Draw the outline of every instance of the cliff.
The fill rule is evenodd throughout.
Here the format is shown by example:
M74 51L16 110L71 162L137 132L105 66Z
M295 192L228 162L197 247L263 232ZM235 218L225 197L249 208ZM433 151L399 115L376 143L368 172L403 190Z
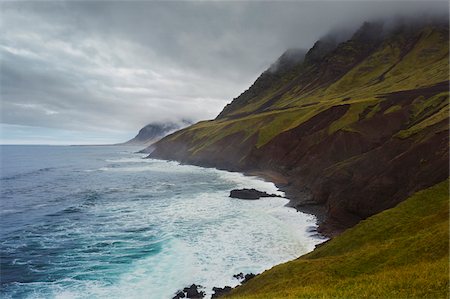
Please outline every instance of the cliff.
M286 53L270 68L261 75L250 88L226 106L215 120L201 122L170 135L155 144L151 157L176 160L192 164L246 172L257 171L271 171L284 176L288 183L284 186L293 205L301 209L317 205L326 208L326 220L319 228L325 234L334 235L370 216L395 206L416 191L432 186L448 178L448 149L449 139L448 106L449 100L448 23L431 22L427 24L399 25L388 29L381 23L365 23L347 41L339 42L331 38L320 40L308 52L295 51L294 59L286 59L290 54Z

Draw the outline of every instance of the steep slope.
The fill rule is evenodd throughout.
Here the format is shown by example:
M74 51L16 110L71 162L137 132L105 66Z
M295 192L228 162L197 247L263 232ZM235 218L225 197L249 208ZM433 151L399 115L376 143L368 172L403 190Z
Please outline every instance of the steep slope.
M283 175L288 182L286 190L294 205L300 208L310 205L326 206L327 219L321 226L321 232L332 235L354 225L363 219L394 206L416 191L432 186L448 177L448 79L448 24L435 22L427 25L398 26L386 32L380 23L366 23L347 41L338 44L331 39L319 41L306 54L304 58L292 63L290 67L267 71L258 78L252 87L227 106L215 120L201 122L167 137L156 144L151 157L177 160L187 163L241 171L271 171Z
M229 298L449 298L448 264L449 254L449 223L448 180L415 194L396 207L369 218L308 254L290 262L275 267L259 275L233 291Z
M262 95L272 89L276 89L283 82L289 80L296 71L303 63L306 57L306 51L302 49L289 49L274 63L273 63L269 69L262 73L252 86L224 108L217 118L218 119L239 115L240 108L259 100ZM319 45L325 44L321 42ZM242 114L248 114L247 112Z

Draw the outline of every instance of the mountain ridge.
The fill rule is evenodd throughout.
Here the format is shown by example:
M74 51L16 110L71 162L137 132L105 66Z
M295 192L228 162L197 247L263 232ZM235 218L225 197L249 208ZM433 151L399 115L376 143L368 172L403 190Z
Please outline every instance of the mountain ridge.
M432 186L448 177L448 104L448 26L438 22L421 25L392 27L386 34L381 23L365 23L349 39L335 45L318 41L305 55L304 60L278 73L264 72L249 89L235 99L212 121L204 121L170 135L155 144L151 157L175 160L197 165L244 172L267 171L277 172L286 177L288 182L284 187L293 206L303 210L309 206L323 206L326 210L326 219L320 228L322 233L332 236L381 211L394 206L416 191Z
M180 129L187 126L193 123L189 121L183 120L180 122L156 122L150 123L140 129L137 135L131 139L123 143L117 145L135 146L139 146L147 148L167 135Z

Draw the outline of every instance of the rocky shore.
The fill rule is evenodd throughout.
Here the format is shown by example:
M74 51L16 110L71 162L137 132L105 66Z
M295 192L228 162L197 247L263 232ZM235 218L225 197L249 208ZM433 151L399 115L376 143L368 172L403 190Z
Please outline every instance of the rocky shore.
M448 123L448 24L439 22L407 29L401 26L396 34L382 34L382 23L363 23L348 41L328 46L320 40L308 51L302 63L278 70L275 74L269 70L262 73L252 86L226 106L216 119L201 122L172 134L156 143L151 157L178 161L189 164L241 172L263 172L263 176L283 187L293 206L303 211L316 214L319 218L326 208L326 218L320 223L320 231L329 236L333 236L369 217L397 205L415 192L435 185L448 177ZM385 57L379 53L391 52L391 47L398 49L399 56L374 63L374 58ZM381 76L373 65L384 65L386 71ZM416 55L438 50L440 55ZM422 61L418 65L409 61ZM361 74L356 80L355 74Z
M192 285L177 291L172 299L179 299L183 298L190 299L205 298L206 294L202 285L193 284ZM219 298L227 294L234 289L230 286L226 286L222 288L220 287L213 287L212 290L213 292L211 298ZM255 274L251 273L245 274L241 272L232 276L239 281L241 285L244 284L256 276Z
M432 187L448 178L449 136L448 101L449 80L448 71L448 21L423 24L397 25L395 29L378 22L365 22L348 40L338 43L319 40L307 52L302 62L281 68L274 72L269 69L262 73L250 87L226 106L216 119L201 122L177 132L157 142L150 157L258 176L273 183L285 193L291 207L316 216L319 223L318 233L333 238L345 231L386 210L396 207L417 192ZM281 285L277 276L274 283L277 291ZM262 290L275 294L266 284ZM288 268L286 276L293 272ZM305 270L299 266L299 273Z
M326 218L326 206L318 204L312 200L310 191L305 188L300 188L289 183L291 180L288 176L271 170L265 171L251 171L243 172L245 175L258 177L266 181L274 183L279 190L285 193L285 198L289 200L287 206L295 209L300 212L313 215L316 217L318 227L322 224ZM321 236L330 238L340 233L340 229L334 228L336 229L329 229L320 233Z
M275 194L269 194L265 192L260 191L253 188L252 189L248 189L244 188L245 189L235 189L230 191L230 193L229 197L234 198L244 199L251 200L255 200L259 199L263 197L282 197L282 196Z
M279 190L284 192L286 197L257 190L253 188L234 189L230 191L230 197L246 200L257 200L264 197L282 197L290 200L286 206L295 208L298 211L313 215L317 218L317 226L325 219L325 211L323 207L312 204L305 199L306 197L304 191L294 188L288 184L288 178L279 173L272 171L256 171L254 172L245 172L242 174L249 176L256 176L266 181L274 183ZM197 284L193 284L189 286L177 291L172 299L191 298L203 298L207 295L203 286ZM219 287L213 287L211 298L219 298L231 292L234 288L230 286L224 286L223 288ZM240 282L240 285L244 284L256 276L257 274L251 273L245 274L241 272L232 276ZM318 231L318 226L309 227L308 232L318 237L325 238L331 237L328 235L324 235ZM321 242L316 248L322 244Z

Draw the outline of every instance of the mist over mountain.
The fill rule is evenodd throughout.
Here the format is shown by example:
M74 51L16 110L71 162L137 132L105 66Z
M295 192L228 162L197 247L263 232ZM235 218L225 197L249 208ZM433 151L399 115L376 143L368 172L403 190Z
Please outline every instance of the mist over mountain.
M112 143L152 120L157 121L185 118L195 120L215 118L224 106L245 89L287 49L309 49L318 39L330 47L349 39L357 27L365 20L392 19L392 26L414 16L422 21L435 15L448 15L448 2L429 1L172 1L3 1L0 6L3 23L7 29L0 33L0 53L2 57L1 120L4 139L15 142L19 135L24 143L34 135L51 142L73 143L69 135L86 135L85 143ZM294 65L303 55L294 55Z
M256 174L278 183L290 201L289 205L303 212L316 214L319 220L319 232L333 239L297 260L275 267L234 290L230 295L240 298L278 297L323 298L359 297L364 292L378 298L406 297L448 297L448 233L449 121L449 33L448 18L412 19L364 22L350 34L339 32L322 37L306 52L289 50L257 78L249 88L230 102L214 120L201 122L172 134L156 143L149 157L174 160L196 165ZM423 281L410 275L416 270L418 277L430 277ZM419 271L415 268L419 262L422 266ZM432 286L425 291L423 286ZM406 283L408 287L398 288Z
M280 66L274 70L270 68L261 74L251 87L227 105L214 121L200 122L156 143L152 156L183 161L189 163L241 171L258 170L276 171L287 177L294 194L300 190L308 196L304 203L323 205L327 211L328 219L322 226L323 231L334 232L354 225L363 219L395 205L413 192L440 182L448 176L447 162L448 154L448 19L437 18L424 21L380 22L365 22L346 40L340 42L329 36L316 42L305 54L301 51L300 59L288 60L290 51L282 55L275 64Z
M192 122L187 120L182 120L178 122L157 122L151 123L141 128L136 136L126 142L120 144L118 145L123 145L138 146L147 147L169 134L188 126L192 124Z
M0 292L2 298L54 297L107 298L310 298L449 298L449 94L449 1L69 1L3 1L0 7L4 29L0 34L1 77L0 162L1 189Z

